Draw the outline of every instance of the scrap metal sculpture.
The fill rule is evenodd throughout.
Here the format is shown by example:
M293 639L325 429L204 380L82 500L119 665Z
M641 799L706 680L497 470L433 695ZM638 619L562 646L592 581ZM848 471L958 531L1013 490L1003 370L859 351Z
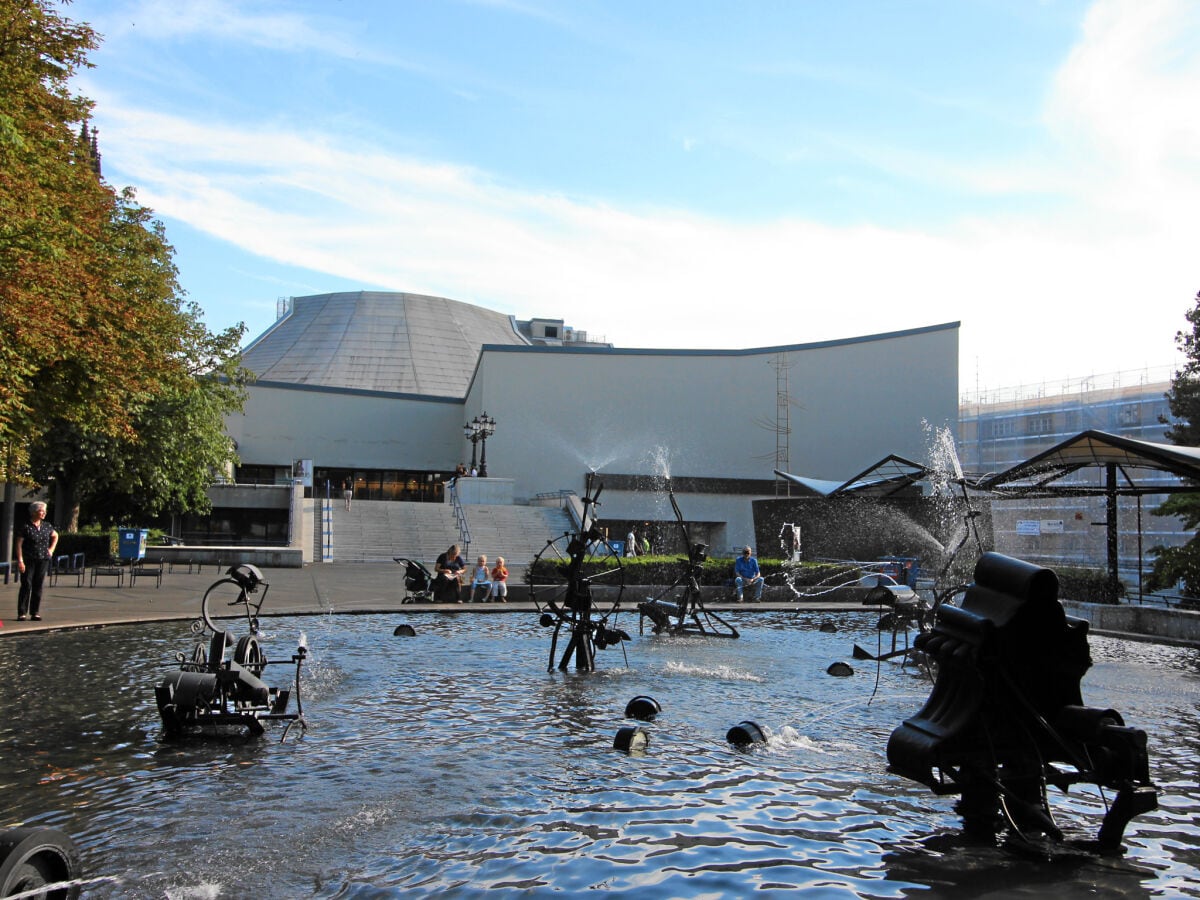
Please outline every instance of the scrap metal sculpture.
M300 696L300 672L308 651L303 634L288 663L295 668L293 689L270 688L260 679L269 663L259 638L258 616L269 586L256 566L244 564L231 567L223 578L211 585L203 596L201 618L191 626L194 634L209 640L196 643L190 658L181 652L176 654L179 670L168 673L156 690L156 701L168 740L194 733L217 733L242 730L254 737L263 734L265 721L287 721L282 741L296 721L305 729ZM237 597L227 605L242 607L238 617L244 616L250 632L237 640L219 623L228 617L214 612L211 599L216 591L226 585L237 587ZM286 712L293 692L295 696L296 713Z
M887 748L890 771L928 786L937 794L962 794L957 806L968 834L993 836L1006 826L1019 838L1061 840L1063 835L1053 819L1047 798L1047 785L1066 791L1072 784L1091 784L1117 792L1103 819L1095 843L1100 851L1118 850L1126 826L1133 817L1157 808L1157 789L1149 777L1145 732L1127 726L1115 710L1083 706L1079 681L1091 664L1086 621L1068 617L1058 599L1058 580L1053 571L995 553L985 553L978 562L960 607L941 605L934 629L918 636L913 644L937 662L937 679L923 709L892 732Z
M609 620L619 608L624 589L622 568L619 557L603 537L595 512L603 485L598 485L593 493L595 473L589 471L586 480L583 510L578 531L550 540L530 566L528 577L531 598L541 613L540 625L553 628L548 671L553 671L560 632L566 630L570 638L557 666L561 670L566 671L574 658L576 671L593 671L595 667L595 651L631 639L627 633L609 625ZM597 615L597 600L608 604L608 610ZM602 599L600 588L610 596Z
M649 598L638 605L640 627L647 618L653 623L652 631L657 634L665 632L671 634L689 633L723 637L738 638L739 634L736 628L716 614L707 610L703 604L699 581L707 555L707 544L691 541L690 533L668 480L668 495L685 545L688 549L688 559L679 561L683 564L681 574L658 598ZM684 589L682 596L673 602L662 599L682 585Z

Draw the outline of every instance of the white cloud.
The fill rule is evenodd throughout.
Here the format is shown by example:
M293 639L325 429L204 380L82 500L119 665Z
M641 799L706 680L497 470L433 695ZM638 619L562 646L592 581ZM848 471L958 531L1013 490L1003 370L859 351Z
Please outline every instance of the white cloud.
M1005 191L1053 192L1065 202L1052 212L966 221L942 232L828 225L794 219L750 223L722 221L682 210L630 210L589 199L525 191L470 168L427 162L333 137L294 130L249 129L132 111L111 98L102 101L106 157L137 176L141 199L159 212L267 258L397 289L435 293L529 315L563 315L572 324L625 346L748 347L821 340L961 320L964 387L1005 385L1037 377L1057 378L1174 362L1173 337L1198 286L1196 209L1200 206L1200 125L1192 114L1200 90L1200 67L1179 48L1196 45L1196 8L1167 0L1105 1L1090 12L1080 43L1066 59L1045 105L1045 126L1057 139L1058 156L1014 160L1010 166L960 166L947 176ZM210 1L209 11L218 19L232 7Z

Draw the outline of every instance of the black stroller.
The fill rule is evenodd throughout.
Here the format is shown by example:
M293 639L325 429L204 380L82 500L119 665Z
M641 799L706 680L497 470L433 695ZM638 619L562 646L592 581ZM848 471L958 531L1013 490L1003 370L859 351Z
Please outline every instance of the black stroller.
M404 582L406 593L401 603L432 602L432 590L433 576L421 563L405 558L394 558L394 561L405 566Z

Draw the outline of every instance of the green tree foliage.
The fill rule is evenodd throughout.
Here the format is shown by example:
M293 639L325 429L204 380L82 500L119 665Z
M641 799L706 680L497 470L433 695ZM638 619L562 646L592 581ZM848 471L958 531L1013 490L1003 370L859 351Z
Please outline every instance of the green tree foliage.
M116 192L103 181L86 125L91 102L70 92L70 79L98 43L92 28L59 16L51 0L0 0L0 452L0 473L7 479L45 483L52 476L76 500L112 503L113 517L133 507L144 513L207 508L199 484L233 457L223 430L222 414L242 407L244 372L237 365L237 348L245 329L241 325L213 335L205 327L196 306L185 301L164 229L128 190Z
M1166 396L1173 421L1164 434L1172 443L1188 446L1200 446L1200 292L1193 307L1185 315L1190 328L1176 333L1176 344L1185 355L1185 363L1175 375ZM1150 551L1155 555L1150 581L1151 589L1168 588L1182 581L1186 594L1200 597L1200 493L1176 493L1154 511L1155 515L1180 516L1186 529L1198 533L1183 546L1172 548L1157 546Z

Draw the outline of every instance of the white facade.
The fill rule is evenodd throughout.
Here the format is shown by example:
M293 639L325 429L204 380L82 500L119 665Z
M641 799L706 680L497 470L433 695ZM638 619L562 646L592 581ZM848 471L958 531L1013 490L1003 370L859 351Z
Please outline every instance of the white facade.
M785 365L790 403L789 471L840 482L892 453L919 460L927 458L927 424L952 428L957 420L958 327L954 324L850 340L739 351L653 350L485 346L466 398L464 413L466 419L485 411L499 423L487 446L489 474L513 478L518 502L543 492L569 488L582 494L585 472L715 479L772 479L777 445L777 365ZM697 493L678 498L688 520L727 522L724 544L754 543L749 495ZM672 513L661 495L644 491L606 491L601 517L613 519L671 520Z
M471 304L420 295L358 292L295 298L288 315L250 345L243 360L262 379L249 385L245 411L226 420L245 474L259 484L291 479L295 461L305 460L333 486L352 478L366 499L440 499L440 482L486 447L465 441L462 425L485 412L497 422L486 448L488 477L503 480L516 504L563 489L582 493L588 470L607 476L601 519L670 523L674 516L663 491L645 489L645 476L672 476L681 509L690 522L702 523L716 553L753 541L752 499L775 494L774 469L841 482L890 454L926 459L927 426L951 426L957 421L958 322L827 342L735 350L622 349L583 342L559 320L520 322Z

